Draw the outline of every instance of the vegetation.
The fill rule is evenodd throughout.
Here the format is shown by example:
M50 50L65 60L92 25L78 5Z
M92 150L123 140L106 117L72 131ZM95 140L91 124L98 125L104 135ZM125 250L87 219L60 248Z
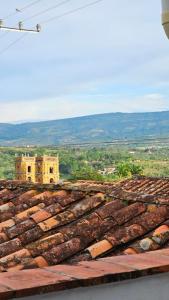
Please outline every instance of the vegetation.
M15 176L14 164L16 155L27 154L32 155L50 155L54 156L59 154L60 162L60 171L62 179L75 180L79 179L98 180L106 181L117 180L124 178L128 178L134 175L157 176L169 176L169 146L163 145L159 146L145 145L144 146L140 145L136 146L131 145L87 147L32 147L26 148L4 147L0 147L0 178L13 179Z
M168 138L169 118L169 112L144 113L133 113L131 114L113 113L97 115L67 119L32 123L18 124L14 125L10 124L0 124L0 145L13 146L22 145L20 146L33 145L37 145L41 146L85 143L92 143L109 142L116 139L121 140L141 138Z

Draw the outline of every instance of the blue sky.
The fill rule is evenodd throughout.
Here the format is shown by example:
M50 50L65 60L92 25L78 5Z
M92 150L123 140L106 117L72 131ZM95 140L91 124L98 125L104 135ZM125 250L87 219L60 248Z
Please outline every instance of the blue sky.
M110 112L139 112L169 110L169 42L164 35L161 23L161 9L159 0L124 0L120 1L114 0L105 0L92 7L77 13L44 25L43 22L50 17L58 15L92 1L93 0L70 0L68 3L46 14L25 22L25 26L31 27L38 23L42 23L42 33L35 35L28 35L13 47L0 56L0 122L9 122L33 120L47 120L99 113ZM60 0L42 0L41 2L22 13L20 13L6 21L5 25L13 25L22 20L62 1ZM15 10L29 4L31 0L7 0L0 4L0 18L2 18ZM0 51L20 36L20 33L11 33L1 38L3 33L0 33Z

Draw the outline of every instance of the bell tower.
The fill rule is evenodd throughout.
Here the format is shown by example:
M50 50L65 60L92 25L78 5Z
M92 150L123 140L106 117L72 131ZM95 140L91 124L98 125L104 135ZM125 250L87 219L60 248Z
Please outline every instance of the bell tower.
M35 162L35 172L36 182L38 182L42 184L55 183L57 183L59 180L59 160L58 156L56 157L45 156L47 155L44 156L36 157Z
M59 180L59 160L58 156L54 157L48 156L38 156L32 157L26 156L22 156L20 157L16 157L15 167L16 179L16 180L27 181L35 183L47 184L52 183L57 183Z
M33 182L35 182L35 157L23 156L19 157L16 157L15 167L16 177L17 180Z

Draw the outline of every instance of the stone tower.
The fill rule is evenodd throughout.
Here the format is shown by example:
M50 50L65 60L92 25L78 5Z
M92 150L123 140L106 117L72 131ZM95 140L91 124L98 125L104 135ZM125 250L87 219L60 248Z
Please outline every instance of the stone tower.
M15 166L16 174L16 179L19 180L32 182L36 182L35 175L35 157L21 156L16 158Z
M30 157L26 156L16 157L16 162L15 166L16 172L16 179L18 180L27 181L35 183L47 184L50 183L57 183L59 180L59 158L57 157L43 156Z
M38 182L43 184L52 183L57 183L59 180L59 161L58 157L42 156L38 157L37 156L35 162L35 166L36 182Z

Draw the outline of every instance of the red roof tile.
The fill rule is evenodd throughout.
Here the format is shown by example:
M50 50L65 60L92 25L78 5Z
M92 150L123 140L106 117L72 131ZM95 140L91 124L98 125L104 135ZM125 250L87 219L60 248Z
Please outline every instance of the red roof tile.
M92 260L101 257L113 256L147 252L157 249L161 249L169 246L169 179L144 178L144 177L124 181L116 184L110 183L103 183L87 181L79 181L74 183L66 182L61 185L45 185L31 184L14 181L0 181L0 271L8 271L21 270L27 268L35 268L63 263L68 263Z
M10 268L10 272L4 274L0 274L0 299L8 300L15 298L25 297L38 294L42 295L44 293L55 292L71 288L84 287L103 284L120 281L122 285L123 280L127 280L160 273L169 272L169 249L152 252L152 253L139 254L128 256L122 256L110 257L88 262L80 262L75 265L58 265L50 267L46 267L46 262L42 256L37 258L32 261L32 267L35 266L42 268L40 269L19 271L22 266L21 264Z

